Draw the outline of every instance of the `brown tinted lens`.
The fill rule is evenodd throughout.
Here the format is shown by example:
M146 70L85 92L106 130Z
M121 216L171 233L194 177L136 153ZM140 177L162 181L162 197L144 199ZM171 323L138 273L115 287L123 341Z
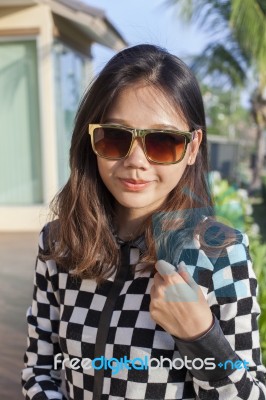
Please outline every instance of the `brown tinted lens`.
M102 127L100 128L95 128L93 136L94 140L94 146L97 153L101 156L113 159L117 159L125 157L130 147L131 142L132 138L132 134L130 132L117 128L112 128Z
M171 163L179 161L183 155L186 143L186 137L183 135L171 134L164 132L153 132L145 135L145 143L147 154L151 161L166 163Z

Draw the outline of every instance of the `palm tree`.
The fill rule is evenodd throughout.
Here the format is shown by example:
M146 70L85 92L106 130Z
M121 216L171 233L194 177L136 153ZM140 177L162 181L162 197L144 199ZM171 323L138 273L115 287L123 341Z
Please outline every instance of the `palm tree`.
M198 73L201 78L209 77L215 85L236 87L235 86L243 87L252 79L254 88L251 97L251 112L257 129L256 148L256 158L250 190L256 190L260 188L264 157L263 132L266 126L266 0L168 0L166 4L179 5L182 18L189 22L195 23L199 28L211 32L211 39L201 54L193 58L192 68Z

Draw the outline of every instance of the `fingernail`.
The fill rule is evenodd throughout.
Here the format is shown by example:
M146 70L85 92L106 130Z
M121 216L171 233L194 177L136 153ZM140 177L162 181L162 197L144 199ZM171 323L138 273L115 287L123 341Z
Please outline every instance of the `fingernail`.
M158 271L161 275L169 275L174 273L175 271L176 273L176 268L171 264L163 260L160 260L156 262L156 267Z
M186 263L185 265L184 261L181 261L178 265L178 269L185 271L186 271Z

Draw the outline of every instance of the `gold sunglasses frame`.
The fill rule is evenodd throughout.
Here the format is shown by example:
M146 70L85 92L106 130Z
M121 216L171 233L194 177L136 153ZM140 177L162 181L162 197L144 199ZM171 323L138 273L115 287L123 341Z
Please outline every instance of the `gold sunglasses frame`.
M88 124L88 132L91 138L91 142L92 148L95 154L100 157L111 160L118 160L126 158L130 153L134 140L139 137L142 141L143 150L146 157L148 161L153 163L166 165L169 164L175 164L181 162L185 156L188 144L193 140L193 133L196 131L182 131L176 130L154 129L142 129L132 128L120 125L114 124ZM182 155L180 159L174 162L161 162L152 160L147 154L145 140L145 136L150 133L156 133L159 132L163 132L176 135L183 136L185 137L185 144L184 149ZM123 131L129 132L132 134L132 138L130 146L128 151L126 155L122 157L116 157L118 158L104 156L98 153L95 147L94 142L94 130L97 128L117 128Z

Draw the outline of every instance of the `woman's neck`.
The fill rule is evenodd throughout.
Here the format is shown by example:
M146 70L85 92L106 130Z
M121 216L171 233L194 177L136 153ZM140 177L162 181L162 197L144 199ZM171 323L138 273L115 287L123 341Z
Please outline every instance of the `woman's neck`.
M120 204L117 208L116 213L115 223L117 230L118 237L123 240L128 241L133 239L141 234L143 230L143 222L148 216L146 212L139 209L130 209L123 207Z

